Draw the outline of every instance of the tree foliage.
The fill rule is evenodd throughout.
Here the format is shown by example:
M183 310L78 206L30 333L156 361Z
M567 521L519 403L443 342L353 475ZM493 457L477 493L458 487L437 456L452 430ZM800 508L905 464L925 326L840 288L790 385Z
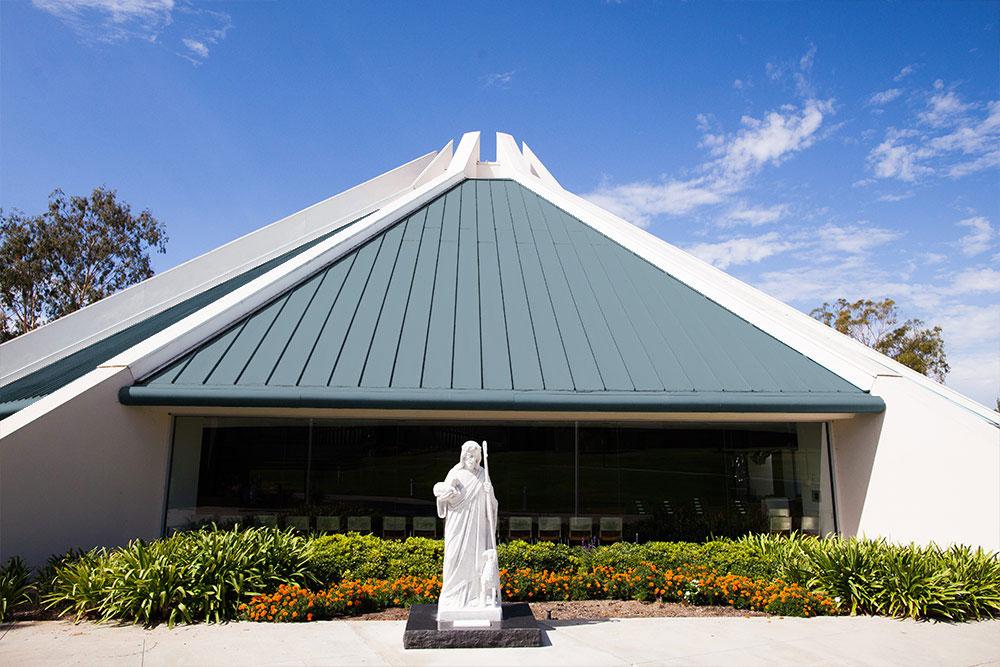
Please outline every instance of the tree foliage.
M941 327L925 328L923 320L909 319L900 323L895 302L888 298L878 301L867 299L850 302L841 298L832 304L825 302L822 306L811 311L810 315L818 320L911 368L916 371L942 382L950 369L945 353Z
M18 211L7 214L0 211L0 339L6 339L30 331L47 321L70 313L153 275L149 250L164 252L167 239L164 225L146 209L135 215L128 204L118 199L117 191L98 186L87 196L68 196L56 189L50 196L47 211L30 217Z

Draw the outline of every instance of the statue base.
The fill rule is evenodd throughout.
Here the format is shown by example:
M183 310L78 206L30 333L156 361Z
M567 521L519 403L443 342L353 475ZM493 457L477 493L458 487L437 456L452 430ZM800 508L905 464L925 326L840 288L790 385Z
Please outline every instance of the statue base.
M438 620L439 613L436 604L415 605L410 608L407 624L404 632L403 643L405 649L444 648L474 648L529 647L542 645L542 631L527 603L509 603L493 608L457 610L470 613L466 618L454 618L450 620ZM500 610L500 618L495 621L483 618L483 613L493 609ZM445 610L445 615L456 610ZM479 616L473 616L472 612L479 612Z
M439 629L448 629L464 627L489 627L493 624L502 622L502 608L499 604L481 607L472 607L456 609L438 609L437 618L439 625Z

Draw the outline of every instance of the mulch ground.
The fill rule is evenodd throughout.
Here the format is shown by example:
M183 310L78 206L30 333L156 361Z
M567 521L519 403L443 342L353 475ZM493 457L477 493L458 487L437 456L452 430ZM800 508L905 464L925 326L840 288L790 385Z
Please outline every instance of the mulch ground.
M580 601L538 602L529 604L537 620L598 620L615 618L664 617L747 617L768 615L761 612L754 612L722 606L694 606L676 603L666 603L612 600L588 600ZM35 607L17 609L8 620L25 621L58 620L61 616L53 611ZM368 620L372 621L395 620L407 620L409 611L404 608L391 608L383 611L344 618L340 620Z
M666 603L612 600L588 600L584 601L538 602L529 604L537 620L598 620L614 618L663 617L739 617L766 616L766 613L741 610L723 606L694 606L675 603ZM344 619L369 620L406 620L408 616L408 609L392 608L384 611Z

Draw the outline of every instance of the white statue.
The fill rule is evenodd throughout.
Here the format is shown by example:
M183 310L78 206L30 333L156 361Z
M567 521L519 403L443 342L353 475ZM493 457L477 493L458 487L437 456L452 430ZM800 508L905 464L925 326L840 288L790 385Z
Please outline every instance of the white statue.
M444 481L434 485L433 490L436 500L438 515L445 520L443 584L438 607L438 620L452 622L456 625L484 625L501 620L498 568L496 554L496 530L498 505L488 473L488 449L485 469L479 465L483 458L483 450L475 441L468 441L462 446L460 460L448 473Z

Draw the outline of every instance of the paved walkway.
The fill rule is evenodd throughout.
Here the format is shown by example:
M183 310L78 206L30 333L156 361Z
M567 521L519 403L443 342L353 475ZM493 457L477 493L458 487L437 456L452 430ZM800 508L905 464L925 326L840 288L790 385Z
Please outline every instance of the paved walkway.
M134 626L78 625L61 621L22 623L0 627L0 665L125 665L134 666L167 665L519 665L676 665L1000 665L1000 621L961 624L923 623L876 618L715 618L649 618L585 622L551 621L546 624L546 646L540 648L436 650L403 651L402 642L403 621L339 621L302 624L254 624L200 625L148 630Z

